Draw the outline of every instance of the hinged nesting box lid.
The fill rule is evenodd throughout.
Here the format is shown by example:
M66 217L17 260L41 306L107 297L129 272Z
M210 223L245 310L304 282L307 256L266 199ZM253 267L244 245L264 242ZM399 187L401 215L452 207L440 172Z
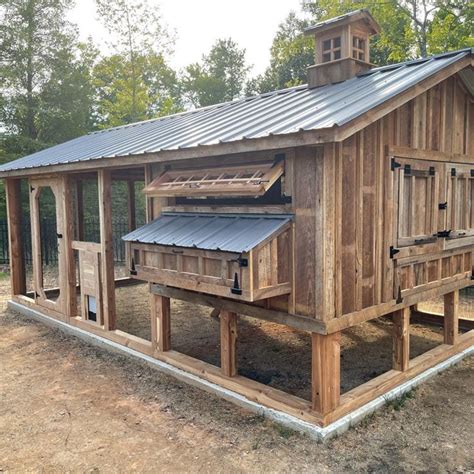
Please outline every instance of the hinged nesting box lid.
M192 213L164 213L159 218L145 225L122 237L124 241L210 250L215 250L240 253L249 251L265 240L278 232L291 221L292 215L267 215Z

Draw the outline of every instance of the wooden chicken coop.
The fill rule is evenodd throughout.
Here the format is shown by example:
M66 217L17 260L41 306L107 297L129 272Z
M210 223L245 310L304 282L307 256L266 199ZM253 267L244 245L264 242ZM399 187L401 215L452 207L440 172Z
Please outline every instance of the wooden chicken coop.
M323 427L474 344L474 331L458 332L459 291L473 284L474 252L474 84L473 51L468 49L383 67L370 65L369 37L380 29L368 12L362 10L313 26L306 32L316 38L316 65L308 69L308 84L157 119L96 132L3 165L0 169L7 191L13 303L31 309L132 348L270 407ZM312 334L312 398L310 402L241 376L236 361L239 315L252 316ZM112 228L112 183L127 182L129 233L123 236L127 251L128 280L149 282L151 341L117 330ZM352 326L383 316L393 319L393 369L347 392L340 393L340 334ZM220 319L220 368L174 351L169 331L173 318L170 302L173 298L214 308ZM419 356L410 359L410 314L420 302L444 296L444 343ZM60 275L55 290L45 290L42 269L40 214L39 203L45 190L55 196ZM96 182L101 235L98 242L87 241L84 235L84 182ZM28 194L34 257L32 288L27 288L22 235L22 190ZM144 181L147 223L137 228L134 209L136 181Z

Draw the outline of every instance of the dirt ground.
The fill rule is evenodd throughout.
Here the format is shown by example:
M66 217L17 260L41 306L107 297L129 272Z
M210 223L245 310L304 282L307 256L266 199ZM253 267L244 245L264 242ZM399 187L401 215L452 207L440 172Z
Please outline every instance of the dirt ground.
M0 275L0 471L82 472L175 471L197 472L334 472L357 471L384 472L418 471L433 472L466 472L474 470L472 443L474 436L474 358L470 358L426 383L408 396L391 404L342 436L323 445L201 391L188 386L143 364L89 345L77 339L5 310L10 284ZM277 338L271 328L250 320L239 322L240 351L250 359L252 347L258 341L268 361L257 369L243 359L239 361L248 376L267 377L266 383L277 386L286 386L301 396L306 391L305 384L289 377L286 362L292 355L293 365L304 375L304 361L295 362L295 356L305 352L306 340L298 333L286 332ZM388 340L388 322L382 321L347 335L343 341L343 385L346 391L357 380L372 376L365 367L369 359L374 362ZM173 346L190 354L189 342L202 338L193 350L200 352L216 363L217 350L212 336L219 326L203 312L196 310L191 319L187 313L191 308L173 306ZM132 325L135 332L145 331L146 322L136 304L144 290L140 287L119 289L119 326ZM422 353L440 338L439 329L425 329L416 334L419 340L415 345ZM374 341L365 353L356 348L361 337ZM379 368L384 366L385 356L380 355ZM193 335L205 322L208 326Z

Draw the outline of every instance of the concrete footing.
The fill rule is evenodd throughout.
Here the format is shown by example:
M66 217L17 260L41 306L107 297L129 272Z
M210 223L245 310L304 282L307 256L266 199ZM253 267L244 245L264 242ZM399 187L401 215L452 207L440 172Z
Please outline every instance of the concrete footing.
M51 327L60 329L69 334L79 337L88 343L144 361L152 367L156 368L182 381L216 395L244 408L263 416L289 428L306 434L319 441L324 441L334 436L339 435L358 423L366 416L381 408L389 401L397 398L433 376L457 363L470 354L474 352L474 345L420 374L412 379L393 389L333 423L325 427L320 427L304 421L283 412L266 407L239 394L168 364L99 336L57 320L13 301L9 301L7 305L10 309L30 318L37 320Z

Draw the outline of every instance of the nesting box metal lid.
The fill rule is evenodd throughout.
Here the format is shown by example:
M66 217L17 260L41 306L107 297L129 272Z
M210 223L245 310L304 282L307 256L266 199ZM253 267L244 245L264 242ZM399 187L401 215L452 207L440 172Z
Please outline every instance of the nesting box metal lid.
M200 213L163 213L160 217L122 237L124 241L210 250L214 250L240 253L249 251L269 237L276 233L292 220L292 215L222 214Z

